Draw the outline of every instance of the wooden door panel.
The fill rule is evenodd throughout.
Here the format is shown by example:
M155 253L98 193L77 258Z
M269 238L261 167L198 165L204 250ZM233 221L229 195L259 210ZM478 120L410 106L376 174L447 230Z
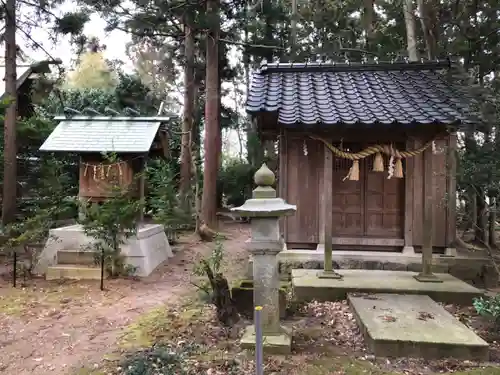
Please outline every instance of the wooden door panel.
M365 195L366 209L366 227L365 236L392 237L400 238L403 236L404 224L404 179L395 178L387 179L387 173L375 172L368 170L366 173L366 191Z
M387 172L373 172L373 158L370 157L359 162L360 173L358 181L343 180L352 164L349 160L334 158L333 167L333 196L332 200L333 220L333 236L338 237L368 237L391 238L403 238L404 230L404 179L392 178L387 180ZM346 149L350 151L359 151L363 145L347 144Z
M333 163L333 195L332 199L333 221L333 228L332 232L335 237L343 237L362 236L364 231L363 188L363 184L358 181L343 180L348 173L352 162L341 158L334 158Z

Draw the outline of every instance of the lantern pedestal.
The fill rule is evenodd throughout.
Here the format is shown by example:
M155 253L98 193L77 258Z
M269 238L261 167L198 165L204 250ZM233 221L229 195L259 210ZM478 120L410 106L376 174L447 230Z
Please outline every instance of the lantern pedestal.
M284 327L280 327L280 331L278 334L270 335L264 335L264 350L266 353L279 354L283 354L283 355L291 353L292 337L292 330ZM240 344L243 349L248 349L252 350L255 349L256 342L255 329L254 325L251 325L246 328L240 341Z
M257 340L262 339L264 351L279 354L286 354L291 352L292 332L280 325L279 296L280 284L277 255L283 248L283 244L279 229L279 220L281 216L293 214L297 207L287 204L284 200L276 197L276 192L272 187L275 181L274 175L265 164L256 172L254 179L258 186L253 192L253 198L248 200L240 207L231 210L243 217L251 217L251 237L247 242L247 249L253 256L254 307L260 307L260 320L263 338L256 337L254 325L247 327L241 341L242 348L255 348Z

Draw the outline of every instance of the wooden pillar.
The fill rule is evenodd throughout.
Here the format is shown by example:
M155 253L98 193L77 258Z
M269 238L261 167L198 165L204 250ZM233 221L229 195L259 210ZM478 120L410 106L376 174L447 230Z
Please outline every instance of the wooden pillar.
M321 220L320 221L320 238L322 237L324 245L324 270L319 272L318 277L323 278L331 278L340 279L342 276L333 271L332 259L333 213L332 207L333 189L333 156L331 151L330 151L325 144L323 148L324 159L323 164L323 180L320 197Z
M434 199L434 178L433 161L434 157L433 150L433 145L424 151L424 172L423 191L424 195L423 208L423 226L422 263L422 272L415 276L416 279L421 282L443 282L437 276L432 273L432 263L433 237L434 215L433 205L435 204Z
M404 180L405 178L404 199L404 241L403 254L414 254L413 237L413 209L414 201L413 197L414 193L414 158L407 158L405 161L405 173ZM413 139L406 141L406 149L415 149L415 143Z
M455 244L456 236L456 176L457 162L456 158L457 140L457 135L455 133L449 135L448 139L447 156L447 173L446 177L447 181L447 185L446 220L447 220L446 227L446 255L452 255L456 254Z

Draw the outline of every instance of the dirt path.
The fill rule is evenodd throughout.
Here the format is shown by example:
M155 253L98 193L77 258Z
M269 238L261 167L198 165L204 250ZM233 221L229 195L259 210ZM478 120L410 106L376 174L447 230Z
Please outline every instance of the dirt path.
M68 283L60 285L39 281L23 289L13 289L4 282L0 282L0 373L26 375L66 374L76 367L100 362L105 354L111 351L124 328L144 313L165 303L172 304L179 304L182 298L195 290L189 282L192 266L201 255L209 253L211 246L198 241L194 235L182 238L174 258L154 272L151 276L140 281L124 280L113 280L106 283L107 292L100 292L97 283ZM223 230L231 236L225 243L226 259L230 269L235 272L245 264L246 256L243 243L248 237L248 228L240 225L232 225Z

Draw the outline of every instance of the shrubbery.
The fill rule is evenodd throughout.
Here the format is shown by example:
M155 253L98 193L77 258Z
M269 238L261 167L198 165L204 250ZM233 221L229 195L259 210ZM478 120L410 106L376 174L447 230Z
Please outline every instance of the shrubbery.
M247 199L251 198L253 185L253 176L256 170L256 168L249 164L238 159L234 159L228 161L221 169L219 173L218 182L219 188L223 195L226 205L231 206L241 206Z
M500 328L500 295L498 294L493 297L483 298L484 297L477 298L473 301L473 305L475 308L478 314L493 320L497 326L497 328Z

